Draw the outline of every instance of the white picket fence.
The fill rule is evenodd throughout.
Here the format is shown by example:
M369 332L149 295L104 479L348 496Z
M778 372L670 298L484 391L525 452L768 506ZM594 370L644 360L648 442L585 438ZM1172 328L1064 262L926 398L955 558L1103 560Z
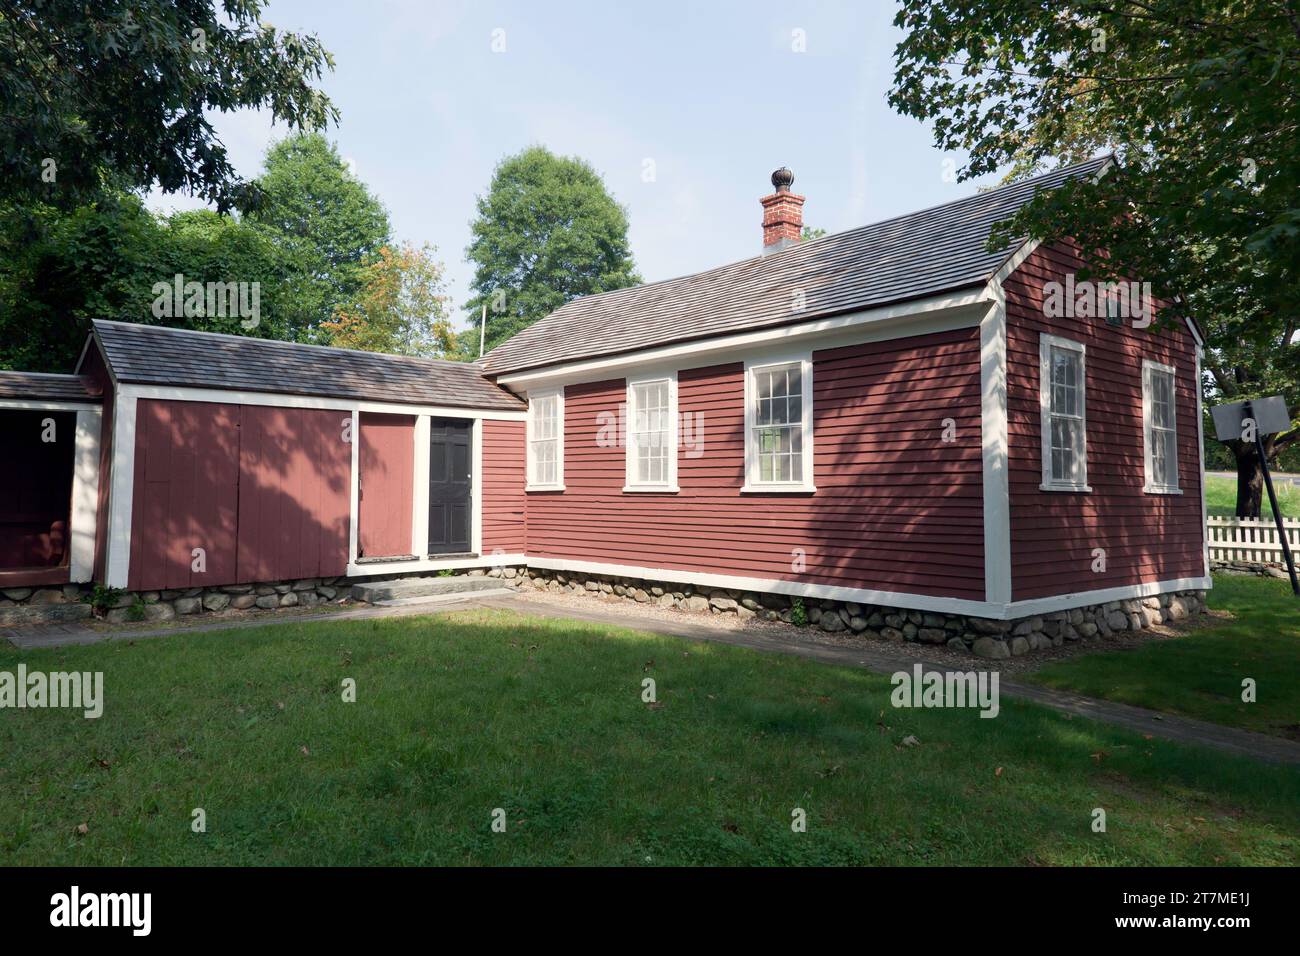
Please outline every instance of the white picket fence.
M1208 518L1207 534L1210 559L1214 561L1283 564L1284 560L1278 530L1272 517L1257 519L1212 516ZM1283 523L1287 540L1293 555L1300 555L1300 519L1284 518Z

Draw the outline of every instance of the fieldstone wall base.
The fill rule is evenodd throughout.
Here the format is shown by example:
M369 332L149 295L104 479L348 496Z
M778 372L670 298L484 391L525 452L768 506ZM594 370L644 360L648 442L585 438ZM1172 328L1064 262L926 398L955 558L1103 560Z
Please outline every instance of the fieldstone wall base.
M791 598L784 595L698 587L674 583L527 568L518 586L523 590L573 593L699 613L722 614L817 627L828 633L847 632L878 640L941 645L988 659L1004 659L1071 642L1097 640L1118 632L1133 631L1186 618L1205 610L1205 591L1186 591L1118 601L1007 621L809 598Z
M1270 577L1289 580L1289 575L1284 565L1279 564L1239 561L1216 561L1212 560L1210 564L1212 573L1218 573L1239 576L1255 576Z

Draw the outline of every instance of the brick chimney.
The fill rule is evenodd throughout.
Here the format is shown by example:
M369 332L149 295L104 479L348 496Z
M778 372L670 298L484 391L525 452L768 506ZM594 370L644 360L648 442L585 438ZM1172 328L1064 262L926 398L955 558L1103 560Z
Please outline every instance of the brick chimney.
M790 188L794 180L794 174L784 166L772 173L771 182L776 191L760 200L763 210L763 254L779 251L800 241L802 229L802 208L806 197L791 193Z

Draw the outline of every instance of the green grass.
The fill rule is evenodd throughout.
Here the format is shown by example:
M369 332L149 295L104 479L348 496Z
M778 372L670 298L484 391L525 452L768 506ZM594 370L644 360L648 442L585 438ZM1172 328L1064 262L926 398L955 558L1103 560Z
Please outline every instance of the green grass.
M1236 504L1237 492L1235 479L1207 476L1205 490L1207 513L1212 516L1231 517L1236 514ZM1274 483L1280 508L1284 517L1300 518L1300 487L1286 483ZM1266 489L1263 494L1261 516L1271 520L1272 514Z
M1274 579L1219 575L1209 596L1211 608L1231 611L1233 619L1172 640L1147 643L1134 650L1080 656L1033 672L1030 678L1048 686L1256 731L1300 739L1300 600L1291 593L1289 582ZM1256 703L1244 703L1241 698L1245 677L1256 681Z
M1004 698L998 719L980 719L975 711L894 710L886 677L787 657L498 611L448 617L295 624L32 652L0 651L0 668L103 670L107 689L104 716L92 721L70 711L0 710L0 865L218 864L1295 864L1300 856L1300 771L1164 743ZM640 700L644 677L657 681L658 707ZM807 833L792 833L789 821L796 806L808 814ZM341 702L340 680L356 679L357 703ZM191 810L206 810L207 833L191 833ZM1107 810L1107 833L1090 830L1096 807ZM492 833L491 813L506 810L507 832Z

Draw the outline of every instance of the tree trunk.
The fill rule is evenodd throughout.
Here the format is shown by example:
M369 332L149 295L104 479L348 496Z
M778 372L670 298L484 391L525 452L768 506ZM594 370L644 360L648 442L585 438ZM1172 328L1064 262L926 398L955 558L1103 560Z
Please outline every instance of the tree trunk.
M1232 446L1237 466L1237 490L1236 517L1257 518L1261 517L1261 505L1264 487L1262 463L1256 445L1233 441Z

